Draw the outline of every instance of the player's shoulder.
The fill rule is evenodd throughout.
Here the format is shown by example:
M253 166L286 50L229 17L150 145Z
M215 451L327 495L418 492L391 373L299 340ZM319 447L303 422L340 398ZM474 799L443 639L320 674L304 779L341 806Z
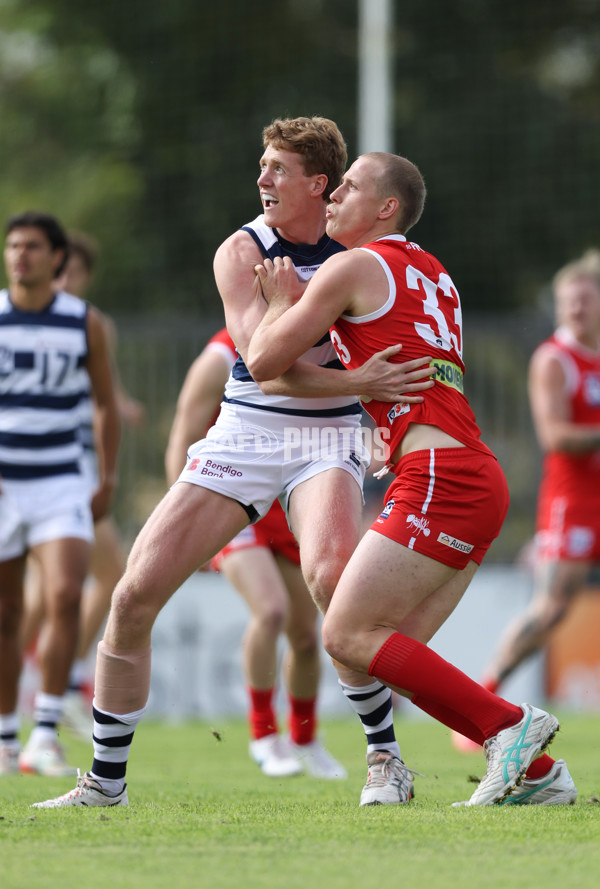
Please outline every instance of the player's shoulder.
M51 304L50 308L51 314L68 315L78 318L85 318L88 312L89 304L84 300L79 297L65 291L59 291Z
M223 347L230 350L229 351L235 354L235 346L231 337L225 327L224 327L212 336L207 343L207 347L216 348Z
M222 242L215 253L215 263L217 264L222 261L230 262L233 259L244 261L248 257L253 263L262 260L262 253L255 239L250 232L243 228L241 228L235 231Z
M531 382L546 386L563 386L567 381L569 389L574 389L579 374L575 358L560 340L553 336L540 343L534 350L529 361L529 378Z

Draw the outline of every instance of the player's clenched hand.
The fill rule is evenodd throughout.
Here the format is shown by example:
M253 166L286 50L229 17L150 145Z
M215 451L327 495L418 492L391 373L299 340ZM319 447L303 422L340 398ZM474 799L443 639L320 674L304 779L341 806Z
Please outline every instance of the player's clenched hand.
M264 297L268 304L279 307L283 310L292 306L301 298L307 284L299 280L291 259L287 256L282 258L276 257L274 261L267 258L262 263L255 266L254 270L259 280Z
M431 356L427 356L400 363L393 363L389 360L401 351L402 345L395 345L376 353L366 362L352 373L357 374L358 391L363 401L374 400L393 403L399 402L416 403L423 401L423 395L417 394L435 385L431 377L436 371L435 366L430 366Z

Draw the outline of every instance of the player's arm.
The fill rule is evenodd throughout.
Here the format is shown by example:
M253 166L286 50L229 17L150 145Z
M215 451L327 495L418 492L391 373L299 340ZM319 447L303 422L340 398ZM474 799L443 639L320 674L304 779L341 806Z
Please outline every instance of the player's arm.
M258 247L249 234L241 230L231 235L217 250L214 261L214 271L216 283L224 306L227 330L243 359L246 359L247 347L256 328L264 316L267 306L254 270L255 265L262 262L262 255Z
M300 299L290 306L288 294L295 290L295 272L289 258L268 260L256 265L256 273L269 306L258 326L249 344L247 366L254 379L260 380L273 379L286 371L295 361L327 332L336 319L350 307L355 286L354 270L359 266L351 253L343 253L331 257L317 270Z
M427 366L431 358L424 358L418 371L414 361L402 364L388 364L383 358L375 356L359 369L347 371L329 369L294 360L316 343L343 309L335 314L332 310L327 317L327 323L313 319L312 330L320 329L318 333L307 335L303 330L302 345L299 349L293 337L295 357L286 362L279 375L254 377L265 392L293 397L333 397L343 395L358 395L383 401L398 402L401 393L407 395L406 401L423 401L416 393L433 385L428 376L435 371ZM296 300L303 291L305 286L300 284L290 260L285 261L286 274L271 289L269 305L263 296L262 283L255 271L255 267L262 266L263 257L253 240L245 231L235 233L223 243L216 253L214 264L215 279L224 305L228 331L243 359L247 364L249 344L268 311L265 330L290 306L290 292ZM310 281L311 288L314 281L337 257L331 257ZM341 305L348 294L340 299Z
M263 380L278 374L283 381L294 377L293 362L326 332L340 315L347 312L363 314L373 310L369 300L380 267L373 258L361 251L351 251L331 257L316 272L299 300L289 299L288 292L296 293L293 269L289 260L266 261L256 268L269 307L252 338L248 351L248 367L255 379ZM352 371L335 371L336 378L310 381L316 391L304 393L305 397L315 394L352 394L387 402L403 400L409 402L422 401L422 396L416 394L434 385L429 376L435 371L429 366L430 356L400 364L387 362L400 352L401 346L396 345L374 355L362 366ZM387 280L379 280L379 286L384 288L387 296Z
M184 467L189 446L205 436L213 418L218 410L229 374L229 366L224 355L216 349L206 349L198 356L189 369L180 392L165 454L165 470L169 485L174 483Z
M123 385L118 369L117 358L118 336L117 330L114 320L104 313L99 312L104 326L108 341L113 370L113 374L119 415L123 422L132 427L139 427L146 421L146 411L144 405L128 393Z
M120 435L120 425L110 351L108 339L101 315L93 306L89 306L87 314L87 327L88 351L87 370L90 378L95 407L95 427L97 434L99 473L99 486L92 498L92 512L95 520L105 515L109 507L117 480L117 458Z
M573 453L583 453L600 448L600 425L583 425L572 422L567 384L567 375L561 361L551 350L542 348L535 352L530 362L528 382L529 397L535 431L541 448L545 452L562 451Z
M435 385L430 376L436 371L430 364L431 357L424 357L400 363L391 363L389 359L399 354L402 347L397 345L376 353L361 366L353 370L346 370L320 367L298 360L276 380L259 382L261 389L269 394L287 395L305 398L314 397L359 396L365 401L371 399L393 403L400 401L407 403L418 403L424 400L419 393Z

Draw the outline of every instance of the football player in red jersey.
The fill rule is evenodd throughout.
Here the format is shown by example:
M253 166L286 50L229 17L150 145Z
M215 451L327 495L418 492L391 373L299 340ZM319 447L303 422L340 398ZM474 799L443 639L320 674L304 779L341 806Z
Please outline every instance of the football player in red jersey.
M534 548L534 596L528 607L508 629L485 672L483 683L494 692L524 660L543 647L553 629L563 620L576 596L588 579L593 565L600 561L600 254L592 251L563 268L555 275L553 286L558 326L553 336L537 347L531 359L529 370L529 397L536 434L544 455L541 486L539 490Z
M518 707L494 695L433 652L427 644L457 605L493 539L498 535L508 507L508 485L495 457L484 443L463 391L461 303L453 281L436 258L405 238L407 230L419 220L425 201L425 186L419 170L406 158L379 152L360 156L343 177L327 211L327 232L348 250L330 258L303 289L286 259L267 260L255 268L270 307L252 338L248 351L248 368L256 380L272 378L284 372L306 345L328 329L342 363L352 369L377 351L401 342L404 360L426 345L437 369L436 382L419 404L368 402L366 409L387 435L390 447L389 467L395 477L386 495L384 511L363 537L343 573L323 622L323 643L334 659L351 670L368 672L449 727L486 746L487 771L467 805L483 805L532 800L540 778L553 770L553 759L541 755L559 727L555 717L527 703Z

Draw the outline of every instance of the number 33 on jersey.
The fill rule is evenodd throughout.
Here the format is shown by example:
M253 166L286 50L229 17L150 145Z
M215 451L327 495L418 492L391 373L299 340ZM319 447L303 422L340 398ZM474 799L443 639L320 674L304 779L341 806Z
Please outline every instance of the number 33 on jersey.
M389 426L394 441L399 441L410 422L437 425L466 445L488 451L479 438L480 432L464 394L463 379L465 368L462 357L462 316L459 294L446 270L436 258L400 235L391 235L361 247L376 258L386 274L389 290L386 302L370 314L361 316L342 315L330 329L331 340L342 363L351 369L359 366L375 353L398 343L403 344L402 352L391 360L406 361L430 354L436 369L436 385L423 393L424 403L391 407L370 401L367 409L380 426Z

